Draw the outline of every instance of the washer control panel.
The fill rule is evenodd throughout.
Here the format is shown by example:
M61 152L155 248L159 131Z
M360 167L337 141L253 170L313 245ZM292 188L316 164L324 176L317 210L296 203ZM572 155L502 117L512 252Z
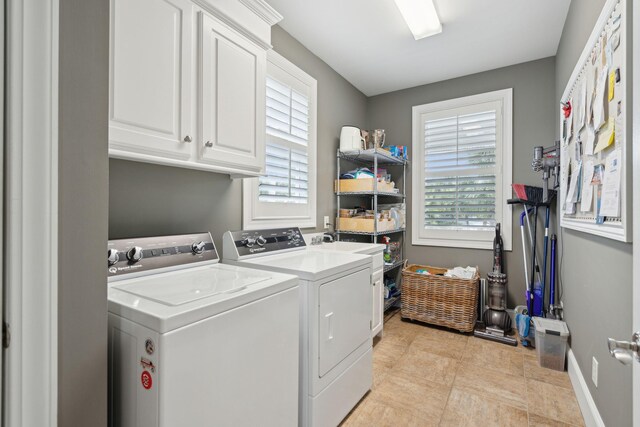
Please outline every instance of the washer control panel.
M108 277L112 277L142 273L168 267L173 267L205 261L217 262L219 258L213 241L209 233L200 233L196 234L112 240L108 242L107 261Z
M230 232L225 233L225 250L230 243L235 250L235 255L234 260L238 257L263 253L271 253L284 250L288 250L297 248L301 249L306 246L300 228L295 227L291 228L287 228L256 230L246 230Z

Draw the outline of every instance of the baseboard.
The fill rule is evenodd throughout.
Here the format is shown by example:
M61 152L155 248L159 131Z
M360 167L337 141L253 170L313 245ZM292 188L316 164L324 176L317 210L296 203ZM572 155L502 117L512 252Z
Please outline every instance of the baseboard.
M568 371L571 382L579 405L585 422L586 427L606 427L600 415L596 405L588 388L587 384L578 364L573 352L570 348L567 355L568 363Z

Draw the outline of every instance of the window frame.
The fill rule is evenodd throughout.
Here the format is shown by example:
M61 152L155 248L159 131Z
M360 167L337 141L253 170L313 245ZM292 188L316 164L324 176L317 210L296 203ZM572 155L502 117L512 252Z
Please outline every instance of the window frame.
M317 80L275 51L269 50L267 54L267 75L296 89L302 86L308 88L309 98L309 125L307 146L308 166L308 204L295 206L289 203L260 202L258 188L259 178L243 179L243 229L252 229L273 228L291 226L303 228L315 228L317 224ZM270 141L275 144L282 143L279 139L266 133L265 125L265 150ZM296 208L298 212L292 212L292 206ZM282 81L284 75L288 81ZM264 113L266 116L266 104ZM273 213L278 210L278 214Z
M459 115L480 104L496 103L500 107L496 115L497 124L496 135L496 221L500 223L505 250L512 251L512 206L506 204L511 194L513 158L513 88L501 90L437 102L413 106L412 111L412 147L413 157L411 177L412 183L412 245L475 249L491 249L495 231L455 230L436 230L424 228L424 192L425 170L424 124L426 120L432 120L439 115Z

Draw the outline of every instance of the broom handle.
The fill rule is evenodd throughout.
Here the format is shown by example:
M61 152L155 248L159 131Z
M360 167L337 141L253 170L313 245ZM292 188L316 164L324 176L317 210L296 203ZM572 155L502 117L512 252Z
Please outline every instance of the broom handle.
M533 235L531 229L531 225L529 217L529 214L530 210L526 210L525 212L526 214L526 218L527 228L529 236L529 240L530 244L533 248L532 250L536 251L536 246L534 243ZM535 269L536 265L532 265L532 268L537 274L538 281L541 281L540 273L539 268ZM539 248L538 251L535 255L537 254L537 258L540 259ZM537 223L537 208L535 208L536 216L536 225ZM535 256L534 259L535 261Z
M533 236L534 238L532 244L532 268L530 285L529 292L529 299L530 307L528 307L529 313L533 313L533 304L534 294L535 278L536 256L536 244L537 242L535 238L537 234L538 207L536 205L534 208L534 215Z
M550 209L547 205L546 209L545 226L545 230L543 252L543 260L542 285L542 309L544 313L545 290L547 283L547 266L549 234L550 218Z
M520 224L522 244L524 264L524 268L525 284L527 284L529 280L528 266L527 253L526 237L524 229L524 218L528 211L527 207L523 205L523 211L520 216Z

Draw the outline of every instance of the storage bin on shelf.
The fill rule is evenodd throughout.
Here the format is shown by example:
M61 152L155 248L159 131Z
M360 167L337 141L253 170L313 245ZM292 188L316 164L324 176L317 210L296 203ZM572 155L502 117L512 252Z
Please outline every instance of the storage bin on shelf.
M570 334L565 321L537 317L533 317L533 321L535 326L535 337L536 349L539 365L543 367L559 371L564 371L568 338Z
M411 264L404 267L402 271L402 276L401 317L454 329L464 332L470 332L474 329L477 313L477 308L479 293L479 271L476 266L476 275L471 279L465 279L442 276L449 269ZM417 273L417 269L429 271L429 275Z
M362 179L345 179L335 180L334 185L334 192L374 192L374 182L373 178L368 179L364 178ZM390 193L395 192L395 184L383 181L379 181L377 184L377 192Z
M374 232L374 218L354 217L338 217L336 220L336 230L341 231ZM378 219L377 230L381 232L394 230L395 223L392 219Z

